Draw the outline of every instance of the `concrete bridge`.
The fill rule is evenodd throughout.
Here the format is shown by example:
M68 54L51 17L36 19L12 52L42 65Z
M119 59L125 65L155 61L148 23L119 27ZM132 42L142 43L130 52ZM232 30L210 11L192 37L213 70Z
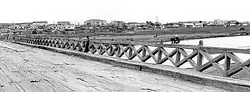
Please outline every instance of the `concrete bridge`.
M143 43L127 42L105 41L97 41L91 40L88 46L86 46L86 40L74 40L58 38L44 38L22 37L17 37L13 43L7 42L1 42L1 48L3 52L1 56L3 60L1 60L1 85L2 91L29 91L33 92L38 91L77 91L81 92L86 91L94 92L98 91L103 92L135 92L139 91L148 92L174 92L178 91L183 92L228 92L226 91L247 92L250 90L250 81L233 78L238 73L249 68L250 60L243 61L234 53L240 53L249 54L249 50L208 47L185 45L174 45L159 43ZM205 72L212 67L216 68L217 75L211 75ZM187 63L190 64L191 68L180 68ZM171 66L162 65L167 62L170 62ZM87 52L83 52L86 48L90 50ZM217 56L213 56L213 54L218 54ZM219 63L223 61L223 65Z

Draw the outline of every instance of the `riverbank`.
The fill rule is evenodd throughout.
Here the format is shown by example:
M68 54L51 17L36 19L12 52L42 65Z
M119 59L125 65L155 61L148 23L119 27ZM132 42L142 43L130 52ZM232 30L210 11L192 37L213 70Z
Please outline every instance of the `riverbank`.
M225 37L240 36L238 35L226 33L214 33L202 34L198 33L200 34L173 34L159 35L155 36L157 35L141 35L125 36L109 36L111 35L105 36L94 36L90 37L90 39L95 40L106 40L123 41L128 41L143 42L156 43L161 41L165 42L169 42L171 38L176 36L180 38L180 40L184 40L197 39L214 38L223 37ZM80 39L78 38L69 38L72 39ZM84 37L83 39L85 39ZM197 43L198 45L198 42Z
M88 33L68 34L53 34L43 35L41 36L52 37L62 38L77 39L86 39L86 36L90 36L90 39L95 40L108 40L127 41L147 42L158 42L162 40L162 41L167 42L171 40L169 39L177 35L181 40L198 39L208 38L225 37L235 36L244 35L248 35L250 32L249 28L245 28L245 30L244 31L240 31L240 27L212 27L208 28L204 27L205 28L180 28L164 30L143 30L129 31L120 33L112 32L104 32Z

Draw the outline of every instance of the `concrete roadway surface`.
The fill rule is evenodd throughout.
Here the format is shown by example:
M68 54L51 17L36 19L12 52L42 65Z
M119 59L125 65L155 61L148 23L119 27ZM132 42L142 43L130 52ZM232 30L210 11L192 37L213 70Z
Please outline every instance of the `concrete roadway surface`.
M200 85L185 81L183 81L173 78L154 74L150 73L142 72L114 66L93 61L86 60L76 57L57 53L35 48L28 47L16 44L5 42L0 41L0 92L227 92L224 90L212 87Z

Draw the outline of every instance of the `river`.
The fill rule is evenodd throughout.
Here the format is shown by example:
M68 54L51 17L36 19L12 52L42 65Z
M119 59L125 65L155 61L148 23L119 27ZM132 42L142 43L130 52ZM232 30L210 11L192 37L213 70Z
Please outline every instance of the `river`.
M218 47L229 48L234 48L249 49L250 47L250 43L247 42L248 38L250 41L250 36L236 36L232 37L228 37L212 38L201 39L189 40L181 41L180 44L191 45L197 45L200 40L203 40L204 46Z

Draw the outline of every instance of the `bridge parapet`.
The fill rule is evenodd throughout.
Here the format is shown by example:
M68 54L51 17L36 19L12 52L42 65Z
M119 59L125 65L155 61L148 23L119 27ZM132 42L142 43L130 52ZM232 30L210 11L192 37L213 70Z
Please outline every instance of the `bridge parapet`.
M202 72L206 70L211 67L215 67L222 76L229 77L243 70L250 71L250 58L244 61L237 56L236 54L240 53L245 54L250 54L250 49L221 48L215 47L209 47L194 45L185 45L167 44L163 44L163 42L154 43L140 42L130 42L110 41L90 40L88 45L86 45L88 41L83 39L82 40L78 40L58 38L45 38L23 37L16 37L15 41L47 46L76 50L82 52L86 49L90 49L87 53L103 55L117 57L126 59L131 60L135 60L143 62L148 62L156 64L161 64L168 63L175 67L182 68L186 64L190 64L189 68L191 68L197 71Z

